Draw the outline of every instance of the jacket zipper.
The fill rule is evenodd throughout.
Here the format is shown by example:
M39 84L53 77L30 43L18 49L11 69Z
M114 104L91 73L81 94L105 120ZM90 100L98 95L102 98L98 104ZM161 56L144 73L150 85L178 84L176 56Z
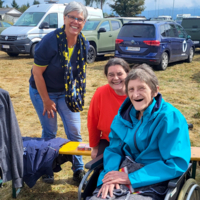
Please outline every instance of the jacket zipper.
M135 146L139 153L141 153L141 152L138 147L137 144L136 139L136 135L138 130L143 122L143 118L142 116L141 123L136 130L134 136L134 142Z

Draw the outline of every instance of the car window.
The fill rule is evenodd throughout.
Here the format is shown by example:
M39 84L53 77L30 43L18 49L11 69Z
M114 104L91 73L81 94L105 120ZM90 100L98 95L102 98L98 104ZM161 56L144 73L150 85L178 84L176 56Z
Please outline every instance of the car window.
M86 21L86 22L82 30L84 31L88 31L95 30L98 25L100 22L101 21Z
M47 22L48 23L50 28L58 28L58 14L56 13L51 13L47 15L43 21L43 22Z
M105 28L107 30L105 31L110 31L110 26L109 21L104 21L100 26L99 28Z
M186 38L187 36L187 34L183 28L184 27L182 27L178 25L176 25L176 26L178 33L179 38Z
M116 21L112 21L111 19L112 30L116 30L120 28L121 27L120 22Z
M131 24L133 25L124 25L120 31L118 36L121 37L136 37L141 38L139 37L144 38L155 38L155 27L153 25L143 24L139 25L141 24L133 24L135 25Z
M10 27L12 25L6 22L2 22L3 26L6 27Z
M0 27L2 27L1 21L0 23Z
M161 36L166 37L167 37L167 34L166 29L164 24L160 26L160 32Z
M168 37L178 37L178 32L177 34L176 28L174 24L167 24L165 25L166 29L166 32Z

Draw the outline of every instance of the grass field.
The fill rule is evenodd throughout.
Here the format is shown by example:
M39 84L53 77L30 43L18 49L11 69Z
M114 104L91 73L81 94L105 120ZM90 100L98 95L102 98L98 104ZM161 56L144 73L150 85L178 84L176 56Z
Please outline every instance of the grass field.
M170 64L166 71L157 71L155 72L158 78L160 87L160 91L162 94L164 99L172 104L180 110L186 118L189 123L193 123L194 127L190 132L191 146L200 146L200 49L197 49L194 59L192 63L180 62L174 64ZM7 90L10 94L18 121L22 136L41 137L41 127L37 116L30 99L28 90L30 73L34 59L22 55L15 58L9 57L6 53L0 52L0 88ZM32 200L36 199L49 200L73 200L77 199L77 194L78 188L76 184L72 179L71 163L62 164L62 171L55 174L55 182L51 185L45 184L40 180L38 180L36 185L30 189L26 185L20 193L18 199L23 200L27 199ZM106 56L105 58L88 65L87 72L87 90L85 108L83 112L81 112L81 130L83 141L88 141L87 122L87 113L91 99L97 87L101 86L107 83L107 81L103 73L103 68L110 56ZM0 188L0 200L6 200L11 199L11 182L3 183L3 188ZM65 138L66 137L64 131L60 118L58 120L58 129L57 136ZM198 167L197 172L197 180L200 185L200 171ZM85 163L91 159L88 157L84 157L83 159Z

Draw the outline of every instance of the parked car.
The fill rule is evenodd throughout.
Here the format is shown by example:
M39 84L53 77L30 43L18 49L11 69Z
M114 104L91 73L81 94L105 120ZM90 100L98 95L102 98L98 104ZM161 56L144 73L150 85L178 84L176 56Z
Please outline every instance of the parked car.
M109 19L117 19L121 21L123 23L121 24L127 23L131 21L137 21L146 20L146 17L142 16L137 16L135 17L112 17Z
M12 26L12 25L6 22L2 21L0 21L0 33L5 29L11 26Z
M181 24L189 35L191 35L191 39L192 39L195 45L195 47L200 47L200 16L189 16L191 17L183 18Z
M177 14L176 19L175 21L180 24L181 24L183 18L186 17L190 17L192 15L190 14Z
M92 18L87 20L82 31L88 41L89 41L90 45L88 53L88 63L91 63L95 61L97 55L98 56L104 56L105 54L114 53L115 49L115 39L116 39L122 25L121 21L116 19L106 18Z
M161 15L163 16L158 16L158 18L161 18L165 20L173 20L171 16L167 16Z
M124 24L120 31L116 40L115 57L119 57L124 59L129 62L134 63L146 63L153 66L159 70L165 70L169 63L181 60L186 60L191 63L194 55L195 48L190 36L185 31L182 26L172 21L142 21L140 22L133 22Z
M67 3L62 4L52 3L56 1L47 0L46 3L35 5L30 6L20 17L15 24L2 32L0 36L0 50L6 52L10 56L18 56L18 54L28 54L32 57L34 56L35 48L36 44L41 41L44 36L50 32L55 30L57 28L62 26L64 22L63 19L63 13ZM86 7L88 14L88 18L92 17L93 18L103 18L103 13L101 9L96 9L92 7Z

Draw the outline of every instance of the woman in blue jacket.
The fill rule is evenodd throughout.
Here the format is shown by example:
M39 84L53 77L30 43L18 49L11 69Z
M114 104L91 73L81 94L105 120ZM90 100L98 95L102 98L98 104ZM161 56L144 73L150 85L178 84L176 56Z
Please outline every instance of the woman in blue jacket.
M111 125L111 133L109 134L110 144L105 150L104 155L104 168L99 177L97 185L100 189L97 196L104 199L108 193L112 198L113 194L113 189L118 189L120 184L130 185L133 189L156 184L181 176L183 172L185 172L189 163L191 154L190 147L190 142L187 123L181 112L170 104L164 101L161 94L157 92L159 91L158 81L152 69L147 64L143 64L136 67L130 71L125 81L126 91L128 97L121 106ZM124 172L119 171L120 165L127 155L130 157L136 162L145 165L136 171L128 174ZM164 194L159 194L154 191L146 194L142 192L138 191L140 195L131 193L132 199L141 199L143 194L143 199L162 199Z

